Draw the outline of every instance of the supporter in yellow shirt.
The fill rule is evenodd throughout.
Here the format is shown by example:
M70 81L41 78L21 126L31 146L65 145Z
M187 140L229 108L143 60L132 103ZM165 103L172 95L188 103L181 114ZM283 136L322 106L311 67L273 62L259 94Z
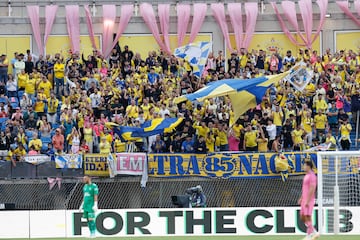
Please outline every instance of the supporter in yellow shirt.
M39 92L38 92L34 106L34 111L38 113L38 115L44 113L45 111L45 105L46 97L43 93L43 89L39 89Z
M139 113L139 107L135 105L135 101L133 98L131 101L131 104L127 106L126 111L126 116L129 118L134 118L134 119L138 117Z
M55 93L58 97L59 98L63 92L64 83L65 71L65 65L59 58L54 65L54 79ZM70 65L70 62L69 63Z
M101 141L99 145L100 150L100 154L107 154L111 153L111 146L107 140L105 136L103 136L102 138L101 136Z
M319 113L315 115L314 120L316 132L316 137L320 139L319 136L324 136L326 127L327 127L327 117L323 112L322 110L319 110Z
M29 80L29 76L26 72L25 74L25 70L21 70L21 72L17 75L18 85L18 90L25 90L26 85L28 78Z
M296 126L298 127L292 131L291 136L292 134L293 146L293 150L296 151L304 150L303 141L303 135L304 133L303 128L302 130L300 126Z
M49 80L48 80L46 76L42 75L41 78L41 80L37 86L37 89L41 89L41 87L44 91L44 95L45 93L46 98L50 98L50 93L52 89L52 85Z
M329 131L326 136L325 143L326 144L330 144L330 146L329 150L336 150L336 140L334 136L333 136L331 131Z
M343 151L344 150L350 150L350 144L351 146L350 137L350 133L352 129L351 124L349 124L347 119L345 119L341 121L341 125L339 129L340 130L341 138L340 143Z
M213 133L212 132L208 132L208 133L205 139L206 147L209 153L211 153L215 152L215 138Z
M11 160L12 160L14 165L16 165L15 161L24 161L24 157L28 154L27 153L24 147L21 143L19 143L17 148L12 152Z
M314 101L314 103L315 109L317 113L321 110L323 111L321 112L325 112L327 109L328 108L328 104L326 102L323 98L322 94L318 94L318 99Z
M225 124L219 124L218 129L218 134L217 138L219 139L219 145L220 151L228 151L229 149L228 140L227 125Z
M205 121L201 121L200 123L195 122L193 126L193 127L197 132L198 137L203 136L205 138L206 138L208 131L209 133L209 129L206 125L206 122Z
M31 140L30 141L28 145L29 149L30 147L34 147L35 150L39 152L40 151L42 147L42 143L41 139L38 139L38 137L37 133L34 133L33 135L33 139Z
M32 74L30 74L26 81L25 88L25 92L31 100L32 99L35 97L36 89L36 81L33 77Z
M247 151L257 151L258 149L257 139L258 137L258 131L253 127L249 124L246 128L246 131L244 137L243 149L244 149Z

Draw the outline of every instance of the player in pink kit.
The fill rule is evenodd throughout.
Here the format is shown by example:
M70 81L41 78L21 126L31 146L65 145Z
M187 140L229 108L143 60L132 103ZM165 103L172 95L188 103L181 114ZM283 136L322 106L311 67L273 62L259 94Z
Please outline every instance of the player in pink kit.
M319 235L315 229L312 222L312 216L313 210L315 203L315 195L317 183L317 177L313 171L313 163L310 161L306 161L304 166L306 174L303 180L302 189L302 194L300 200L299 198L299 203L301 207L300 214L301 219L305 224L307 228L307 236L304 238L313 240L318 238L320 236Z

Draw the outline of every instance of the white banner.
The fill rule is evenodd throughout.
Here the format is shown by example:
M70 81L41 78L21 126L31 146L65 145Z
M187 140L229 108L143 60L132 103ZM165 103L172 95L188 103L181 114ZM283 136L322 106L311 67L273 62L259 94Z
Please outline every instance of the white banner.
M45 155L28 155L24 157L24 160L27 162L35 165L40 164L42 163L51 161L51 158L49 156Z
M189 236L218 235L235 236L258 235L305 235L306 228L300 219L300 209L296 207L278 207L276 208L230 208L166 209L113 209L101 210L97 213L96 220L97 236L109 237L155 236ZM51 211L0 211L0 218L0 238L43 238L88 237L89 233L86 221L78 211L70 210L55 210ZM341 234L360 235L360 207L341 208L339 216L341 220L340 229ZM325 208L325 226L326 234L333 234L333 209ZM314 210L314 224L318 221Z
M83 163L82 155L80 154L64 154L60 155L55 155L56 168L65 168L77 169L82 168L82 161Z
M291 72L283 79L286 81L290 82L293 87L297 90L302 92L304 89L308 84L312 78L313 76L313 71L307 68L306 64L304 62L300 62L302 63L299 63L291 69Z
M110 177L114 177L116 175L142 175L141 186L145 187L148 178L147 163L147 157L146 153L117 153L115 154L109 154L107 158L109 169L109 173Z

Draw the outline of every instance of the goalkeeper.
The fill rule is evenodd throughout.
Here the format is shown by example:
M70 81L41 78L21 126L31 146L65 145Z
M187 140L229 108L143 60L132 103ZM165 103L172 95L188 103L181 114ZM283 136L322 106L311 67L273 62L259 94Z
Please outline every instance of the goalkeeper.
M95 238L96 225L95 222L95 213L98 209L98 186L94 183L91 182L91 178L88 176L84 176L83 181L85 184L83 188L83 201L81 205L79 210L84 213L83 214L83 218L87 219L88 225L90 232L90 238Z
M294 165L292 160L290 157L286 157L284 154L280 153L275 157L275 167L277 172L281 174L282 180L284 182L288 179L289 173L290 172L294 169Z

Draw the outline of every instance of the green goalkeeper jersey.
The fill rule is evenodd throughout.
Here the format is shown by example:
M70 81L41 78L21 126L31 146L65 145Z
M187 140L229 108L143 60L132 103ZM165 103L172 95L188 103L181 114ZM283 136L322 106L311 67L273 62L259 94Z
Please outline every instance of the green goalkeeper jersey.
M84 211L88 211L89 212L93 211L92 209L94 205L94 196L97 195L98 195L98 186L94 183L90 183L92 184L85 184L83 188L83 193L84 197L83 202L83 207Z

